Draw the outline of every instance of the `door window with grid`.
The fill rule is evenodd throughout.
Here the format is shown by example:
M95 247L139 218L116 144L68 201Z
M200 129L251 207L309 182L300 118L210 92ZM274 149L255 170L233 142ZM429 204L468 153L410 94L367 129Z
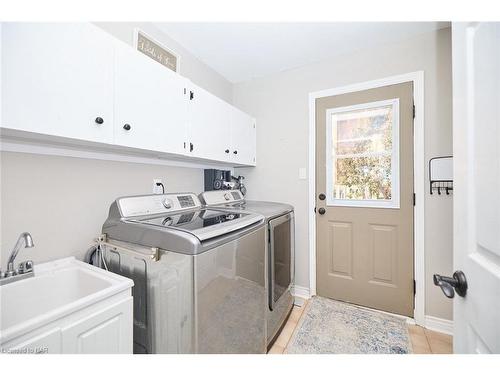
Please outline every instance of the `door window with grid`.
M370 207L376 207L399 208L399 99L394 99L386 100L345 107L334 108L327 111L327 145L326 149L327 183L327 205Z

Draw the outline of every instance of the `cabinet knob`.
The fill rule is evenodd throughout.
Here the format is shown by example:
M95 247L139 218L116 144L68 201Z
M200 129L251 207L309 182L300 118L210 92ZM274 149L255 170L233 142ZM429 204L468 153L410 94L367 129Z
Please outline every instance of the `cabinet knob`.
M131 125L129 124L124 124L123 129L127 131L131 130Z
M234 150L233 153L234 154L236 155L238 152L237 150Z
M104 121L102 117L96 117L95 122L95 123L101 125L99 124L103 124Z
M226 153L228 154L230 151L229 149L226 149L225 152Z

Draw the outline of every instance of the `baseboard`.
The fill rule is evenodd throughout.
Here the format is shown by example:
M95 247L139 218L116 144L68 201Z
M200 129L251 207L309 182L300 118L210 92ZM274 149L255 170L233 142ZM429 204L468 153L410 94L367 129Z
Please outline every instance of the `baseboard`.
M425 328L450 335L453 335L453 321L432 316L425 316Z
M306 299L307 300L311 297L309 288L304 287L296 285L294 287L293 285L291 292L292 294L295 298L295 305L302 306L302 305Z

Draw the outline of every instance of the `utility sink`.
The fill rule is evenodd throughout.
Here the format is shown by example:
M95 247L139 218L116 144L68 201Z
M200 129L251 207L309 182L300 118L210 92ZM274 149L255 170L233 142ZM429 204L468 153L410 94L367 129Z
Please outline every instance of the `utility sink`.
M95 267L70 257L34 266L34 277L21 280L0 287L0 344L3 344L16 337L24 335L48 324L102 301L110 298L124 291L130 290L133 285L132 280L116 274Z

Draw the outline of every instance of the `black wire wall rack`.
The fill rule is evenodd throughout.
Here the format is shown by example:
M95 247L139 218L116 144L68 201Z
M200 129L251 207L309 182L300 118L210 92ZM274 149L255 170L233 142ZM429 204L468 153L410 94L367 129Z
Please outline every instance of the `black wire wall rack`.
M453 190L453 156L441 156L429 159L429 170L430 192L431 196L435 191L439 195L443 194L449 195Z

